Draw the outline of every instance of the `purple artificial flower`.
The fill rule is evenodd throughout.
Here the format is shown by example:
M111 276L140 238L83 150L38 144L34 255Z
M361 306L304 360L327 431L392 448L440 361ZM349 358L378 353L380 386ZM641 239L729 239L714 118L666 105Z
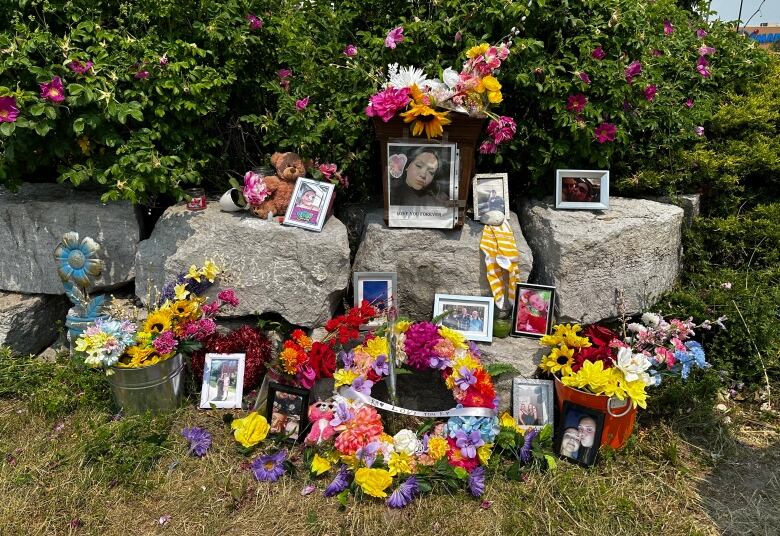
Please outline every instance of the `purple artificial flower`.
M469 387L477 382L477 379L473 373L465 366L461 366L459 370L459 377L455 381L455 383L461 390L466 391Z
M532 454L532 442L538 433L538 429L530 429L525 433L523 446L521 448L519 454L521 460L525 463L529 462L531 458Z
M300 111L304 110L308 105L310 100L308 96L304 98L296 100L295 105L296 109Z
M485 488L485 468L480 466L476 468L469 474L468 481L468 488L470 493L475 497L480 497L484 494Z
M205 455L209 449L212 443L212 438L209 432L202 428L198 427L194 427L190 428L184 428L182 431L182 435L189 443L190 447L188 452L196 456L201 457Z
M605 122L598 125L594 130L594 136L598 142L602 144L607 142L611 142L615 140L617 129L615 124Z
M387 376L389 373L389 364L386 355L382 354L376 357L376 361L372 364L372 368L375 373L379 376Z
M580 80L586 84L586 85L590 85L591 84L591 80L589 76L586 72L579 72L578 77L579 75Z
M7 122L11 123L15 122L19 114L19 111L15 97L6 96L4 97L0 97L0 123Z
M386 48L395 49L398 43L404 42L403 27L399 26L389 31L384 42Z
M641 62L637 60L635 60L628 65L625 70L625 76L627 83L631 84L636 77L640 75L642 71Z
M40 88L40 97L51 102L59 103L65 100L65 93L61 78L59 76L55 76L50 82L39 84Z
M698 136L704 136L705 131L703 126L696 126L694 129L695 134Z
M287 455L287 451L283 449L274 454L262 456L254 460L250 465L255 477L259 481L268 481L275 482L285 474L284 462Z
M245 17L249 24L250 30L257 30L263 27L263 20L252 13L248 13Z
M489 122L486 131L496 145L500 145L511 141L516 133L517 126L515 120L508 116L500 116L497 120L493 119Z
M351 369L354 363L354 354L352 351L348 352L340 351L337 355L338 360L340 360L343 364L344 368Z
M393 492L387 500L386 503L390 508L402 508L407 506L419 492L419 488L416 476L413 475L409 477L400 485Z
M149 79L148 78L150 74L147 70L142 70L135 73L134 78L138 80L147 79Z
M647 101L652 101L655 97L657 93L657 87L655 84L651 84L646 87L644 91L644 95Z
M601 46L598 46L593 50L591 54L592 58L599 60L605 59L606 55L606 54Z
M335 414L333 418L329 423L332 427L336 427L350 421L354 418L354 414L347 404L343 402L338 402L335 409Z
M471 459L476 457L477 453L477 448L485 444L478 430L474 430L467 434L467 433L460 429L455 432L456 445L460 450L461 455Z
M345 48L343 52L343 54L350 58L356 56L358 52L358 50L356 46L352 44L348 44Z
M710 77L711 74L708 68L709 64L708 60L704 56L700 56L697 61L696 68L697 71L702 77L706 78Z
M73 60L67 65L72 71L78 74L84 74L88 72L92 67L94 65L92 61L88 61L85 65L78 60Z
M353 477L352 473L348 470L347 466L342 464L339 468L337 475L331 483L327 487L324 492L324 497L331 497L336 495L347 489L351 482Z
M417 370L425 370L430 368L430 356L435 355L434 347L442 339L438 332L439 327L430 322L418 322L409 327L405 334L404 350L408 357L407 364L410 368Z
M663 20L664 34L667 36L671 35L674 31L674 27L671 22L667 19Z
M716 53L716 48L704 45L700 47L699 46L698 52L700 56L703 56L712 55Z
M358 376L358 377L354 379L351 385L352 389L357 392L361 393L365 395L370 395L374 382L366 379L362 376Z
M568 96L566 108L568 112L580 113L584 110L588 102L587 98L582 92L577 94Z
M702 39L708 35L708 32L705 30L701 28L700 28L696 30L696 36L700 39Z
M472 341L468 341L469 352L477 359L481 359L481 351L477 344Z
M685 103L686 108L690 108L694 107L694 100L690 98L688 98Z
M357 449L356 454L357 459L363 462L366 466L370 468L376 460L377 454L381 447L381 443L378 441L372 441L366 445Z
M172 331L168 330L158 335L152 342L156 352L162 355L170 354L177 348L178 343Z
M430 368L437 370L444 370L452 366L452 361L448 358L436 355L432 355L430 358Z

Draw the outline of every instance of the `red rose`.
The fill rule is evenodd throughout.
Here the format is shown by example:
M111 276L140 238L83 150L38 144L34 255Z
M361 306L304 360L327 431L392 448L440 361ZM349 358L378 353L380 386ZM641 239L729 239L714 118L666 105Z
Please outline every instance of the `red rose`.
M314 369L317 379L324 378L332 378L336 368L336 356L334 350L327 344L318 341L313 343L312 347L308 354L311 367Z
M594 324L586 327L582 334L590 339L594 346L608 346L611 341L615 338L618 338L618 334L611 330L603 326Z

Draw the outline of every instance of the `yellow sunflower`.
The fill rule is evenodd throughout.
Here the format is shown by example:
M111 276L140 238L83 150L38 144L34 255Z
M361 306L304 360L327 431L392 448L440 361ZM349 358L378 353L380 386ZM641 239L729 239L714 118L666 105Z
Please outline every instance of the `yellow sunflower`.
M193 318L197 315L199 303L197 300L177 300L170 306L170 313L174 316L181 319L189 318Z
M428 139L441 136L443 133L443 126L451 123L451 121L447 116L449 112L439 112L427 105L423 104L413 104L409 110L401 114L405 123L413 123L412 128L412 136L419 136L424 131Z
M158 334L171 329L172 325L172 314L170 310L158 310L150 313L145 322L143 330L152 333L158 333Z
M546 371L554 374L559 373L564 377L572 374L572 370L574 349L569 349L564 343L558 348L553 348L550 354L544 358L540 365L541 368Z

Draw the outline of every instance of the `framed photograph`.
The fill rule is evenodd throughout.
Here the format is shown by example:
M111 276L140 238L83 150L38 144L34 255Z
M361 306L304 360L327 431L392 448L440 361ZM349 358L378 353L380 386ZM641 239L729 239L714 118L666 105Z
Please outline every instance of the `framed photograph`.
M562 209L577 209L604 210L609 208L609 170L556 170L556 188L555 207Z
M487 342L492 342L494 297L467 296L457 295L436 294L433 314L435 318L445 312L449 313L440 320L439 324L460 332L469 340Z
M513 315L513 319L511 335L518 336L541 337L549 333L552 326L555 300L555 287L549 286L522 283L517 285Z
M270 425L269 434L279 435L292 442L298 442L303 440L308 424L307 415L309 404L309 391L272 382L269 384L266 408L266 417Z
M299 177L297 181L283 221L285 225L295 226L320 232L326 219L335 187L332 183L323 182L307 178Z
M531 428L540 428L547 424L553 425L553 381L549 380L529 379L514 377L512 385L512 414L520 426Z
M393 272L354 272L353 277L354 307L359 306L364 299L378 310L379 314L375 320L361 327L361 329L373 329L377 328L386 322L388 307L398 307L397 288L397 274Z
M458 217L458 188L459 180L458 151L455 143L428 143L402 140L387 143L387 183L389 216L387 224L391 227L454 228Z
M472 185L474 208L474 219L479 220L482 214L492 211L498 211L504 214L505 219L509 218L508 178L508 174L500 173L498 174L478 174L474 176Z
M559 455L584 466L591 466L595 463L600 445L601 437L603 431L604 413L565 401L558 428L557 438L555 450Z
M243 384L245 361L245 353L225 354L207 353L205 358L200 408L208 409L213 407L220 408L242 408Z

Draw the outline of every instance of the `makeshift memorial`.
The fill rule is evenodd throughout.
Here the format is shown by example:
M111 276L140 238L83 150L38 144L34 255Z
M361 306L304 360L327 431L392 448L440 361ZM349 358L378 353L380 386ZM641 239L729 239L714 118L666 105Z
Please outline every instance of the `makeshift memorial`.
M590 170L560 170L556 171L556 188L555 207L562 209L575 209L604 210L609 208L609 170L594 171Z
M512 383L512 413L519 425L525 428L530 427L540 428L544 425L553 423L553 382L548 380L530 379L515 377Z
M579 464L588 467L595 463L601 443L601 438L604 425L604 413L566 401L564 404L559 425L556 436L556 451L559 455Z
M468 340L475 341L492 342L494 298L488 297L436 294L434 305L434 317L441 317L440 324L460 333Z
M308 429L308 409L309 391L272 382L269 386L266 414L266 419L270 424L269 434L280 436L284 439L294 442L302 441Z
M509 217L508 174L503 173L495 174L478 174L474 176L473 193L474 219L490 225L499 225Z
M460 73L449 67L441 71L441 80L428 78L422 70L413 66L388 65L387 76L382 89L370 98L366 113L373 120L380 146L386 221L390 226L392 197L389 197L391 180L390 169L398 169L398 163L390 161L389 142L424 135L428 138L446 137L446 142L455 144L459 157L454 176L458 184L450 199L458 209L455 227L461 227L464 222L465 207L473 174L477 142L486 119L490 118L487 130L489 137L480 147L481 153L495 153L499 146L509 142L515 135L516 125L513 119L490 112L489 108L503 101L500 83L495 75L510 51L507 39L495 46L484 43L469 49ZM405 226L415 225L411 219Z
M100 252L100 245L90 237L84 237L81 241L78 232L68 232L63 235L61 242L54 249L54 257L58 265L57 270L64 287L67 296L73 304L72 311L76 314L68 314L65 325L68 330L68 339L71 345L71 354L76 340L91 323L98 319L104 319L108 316L101 314L105 301L105 295L94 296L90 299L88 289L101 274L103 269L103 262L98 256Z
M242 408L242 402L245 354L222 354L208 353L205 357L200 407L205 409L214 408Z
M376 311L376 317L367 324L360 329L376 329L387 321L388 308L393 307L398 310L397 277L396 272L354 272L353 279L354 306L358 307L364 301L368 302Z
M328 216L335 187L332 183L318 181L301 177L296 182L292 196L292 200L286 210L284 221L285 225L295 226L320 232Z
M641 322L629 324L624 339L608 328L598 325L587 326L584 330L578 325L555 325L552 334L543 336L539 343L553 350L540 361L540 368L554 377L558 408L562 409L563 402L570 401L605 413L602 445L608 444L615 448L621 448L632 434L637 406L647 408L647 387L660 385L663 376L679 376L686 380L692 368L708 368L703 349L700 344L692 339L696 328L711 329L713 323L708 320L697 326L690 320L666 319L656 313L644 313Z
M555 287L525 283L519 283L517 287L513 314L512 335L518 336L541 337L548 334L552 325L555 301Z

